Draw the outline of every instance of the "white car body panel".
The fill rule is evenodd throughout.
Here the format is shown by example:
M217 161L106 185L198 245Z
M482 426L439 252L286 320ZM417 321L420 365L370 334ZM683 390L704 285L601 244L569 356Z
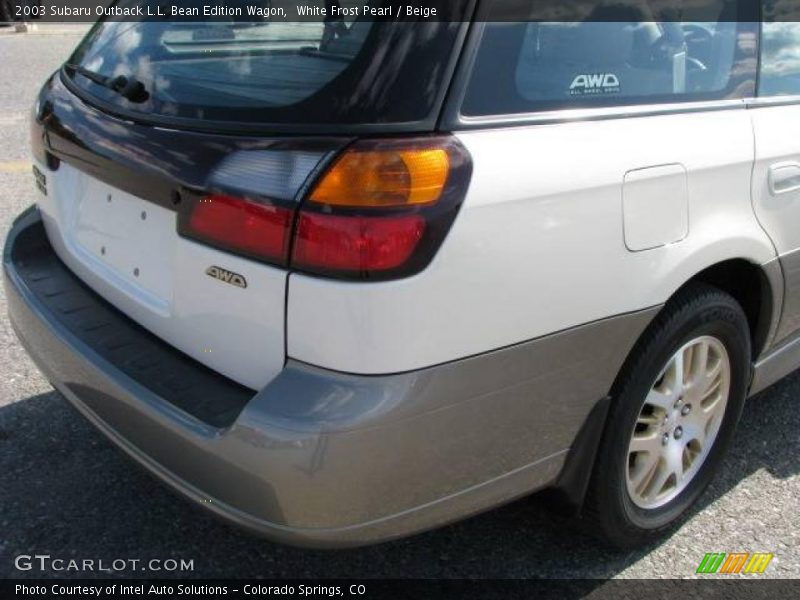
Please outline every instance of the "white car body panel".
M792 179L797 177L800 166L800 146L797 141L800 137L800 106L776 106L760 108L751 111L755 133L756 159L753 175L753 202L756 215L773 240L779 256L800 249L800 227L786 225L800 223L800 178L791 186ZM778 185L779 189L772 189L776 172L784 175L784 186Z
M176 231L176 213L106 185L64 163L56 172L48 171L48 195L39 197L38 203L50 240L59 256L88 286L145 328L199 362L247 387L260 389L275 377L284 366L284 317L286 272L178 237ZM204 272L211 266L218 266L244 276L248 286L245 290L210 277Z
M467 198L445 242L431 265L416 277L385 283L347 283L291 274L288 284L287 344L289 357L332 370L365 374L395 373L427 367L518 343L589 322L661 304L695 274L718 262L738 258L760 265L775 258L773 244L755 219L749 193L754 156L752 122L744 106L730 110L530 126L459 133L458 137L473 156L474 172ZM681 241L634 253L625 246L622 189L625 174L636 169L680 164L688 171L688 233Z

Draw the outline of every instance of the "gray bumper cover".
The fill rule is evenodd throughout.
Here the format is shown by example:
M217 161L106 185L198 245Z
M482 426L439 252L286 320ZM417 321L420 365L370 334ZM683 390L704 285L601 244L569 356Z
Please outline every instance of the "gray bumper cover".
M397 537L449 522L553 484L579 429L597 401L606 395L630 348L654 315L653 310L612 318L486 354L414 372L383 376L357 376L328 371L289 360L281 373L249 401L232 426L219 430L187 414L112 366L74 335L32 293L10 257L18 234L39 221L35 210L20 217L9 234L4 254L4 278L11 321L22 342L48 379L89 421L136 460L187 497L228 520L267 537L292 544L321 547L359 545Z

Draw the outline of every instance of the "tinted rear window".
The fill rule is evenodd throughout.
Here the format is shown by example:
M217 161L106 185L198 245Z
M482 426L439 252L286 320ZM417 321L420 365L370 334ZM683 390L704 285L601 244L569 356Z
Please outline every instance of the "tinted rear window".
M457 20L432 22L394 22L343 19L326 22L179 22L173 21L101 22L90 32L69 61L104 77L126 76L144 84L148 99L132 102L81 73L66 69L67 75L83 93L121 111L159 118L286 125L337 125L384 123L416 123L430 119L441 100L462 25ZM465 10L467 2L455 1L450 8L455 18ZM325 1L310 2L324 7Z

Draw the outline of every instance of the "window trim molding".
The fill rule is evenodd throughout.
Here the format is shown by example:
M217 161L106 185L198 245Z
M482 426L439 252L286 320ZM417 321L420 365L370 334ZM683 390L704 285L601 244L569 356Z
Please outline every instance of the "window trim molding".
M758 108L776 106L783 106L800 104L800 94L792 94L790 95L768 96L759 96L747 99L747 104L748 108Z
M580 108L485 117L465 117L460 115L456 126L452 130L465 131L476 129L563 123L682 114L741 109L753 109L800 105L800 94L791 96L757 97L729 100L627 106L581 109Z
M613 107L591 108L576 108L504 115L495 115L483 117L467 117L459 114L453 128L455 130L467 130L486 127L506 127L524 125L547 124L615 119L727 110L748 108L748 99L734 99L730 100L652 104L622 105Z

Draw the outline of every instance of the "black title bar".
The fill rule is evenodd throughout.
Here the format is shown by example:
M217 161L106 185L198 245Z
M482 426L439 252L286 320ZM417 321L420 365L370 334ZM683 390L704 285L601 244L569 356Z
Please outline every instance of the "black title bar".
M221 22L317 22L354 19L425 21L457 21L472 20L509 22L532 21L563 21L634 22L653 21L706 22L758 21L775 22L800 22L800 0L459 0L10 0L13 19L18 20L48 22L93 22L100 19L129 21L150 20L158 21L171 20Z

